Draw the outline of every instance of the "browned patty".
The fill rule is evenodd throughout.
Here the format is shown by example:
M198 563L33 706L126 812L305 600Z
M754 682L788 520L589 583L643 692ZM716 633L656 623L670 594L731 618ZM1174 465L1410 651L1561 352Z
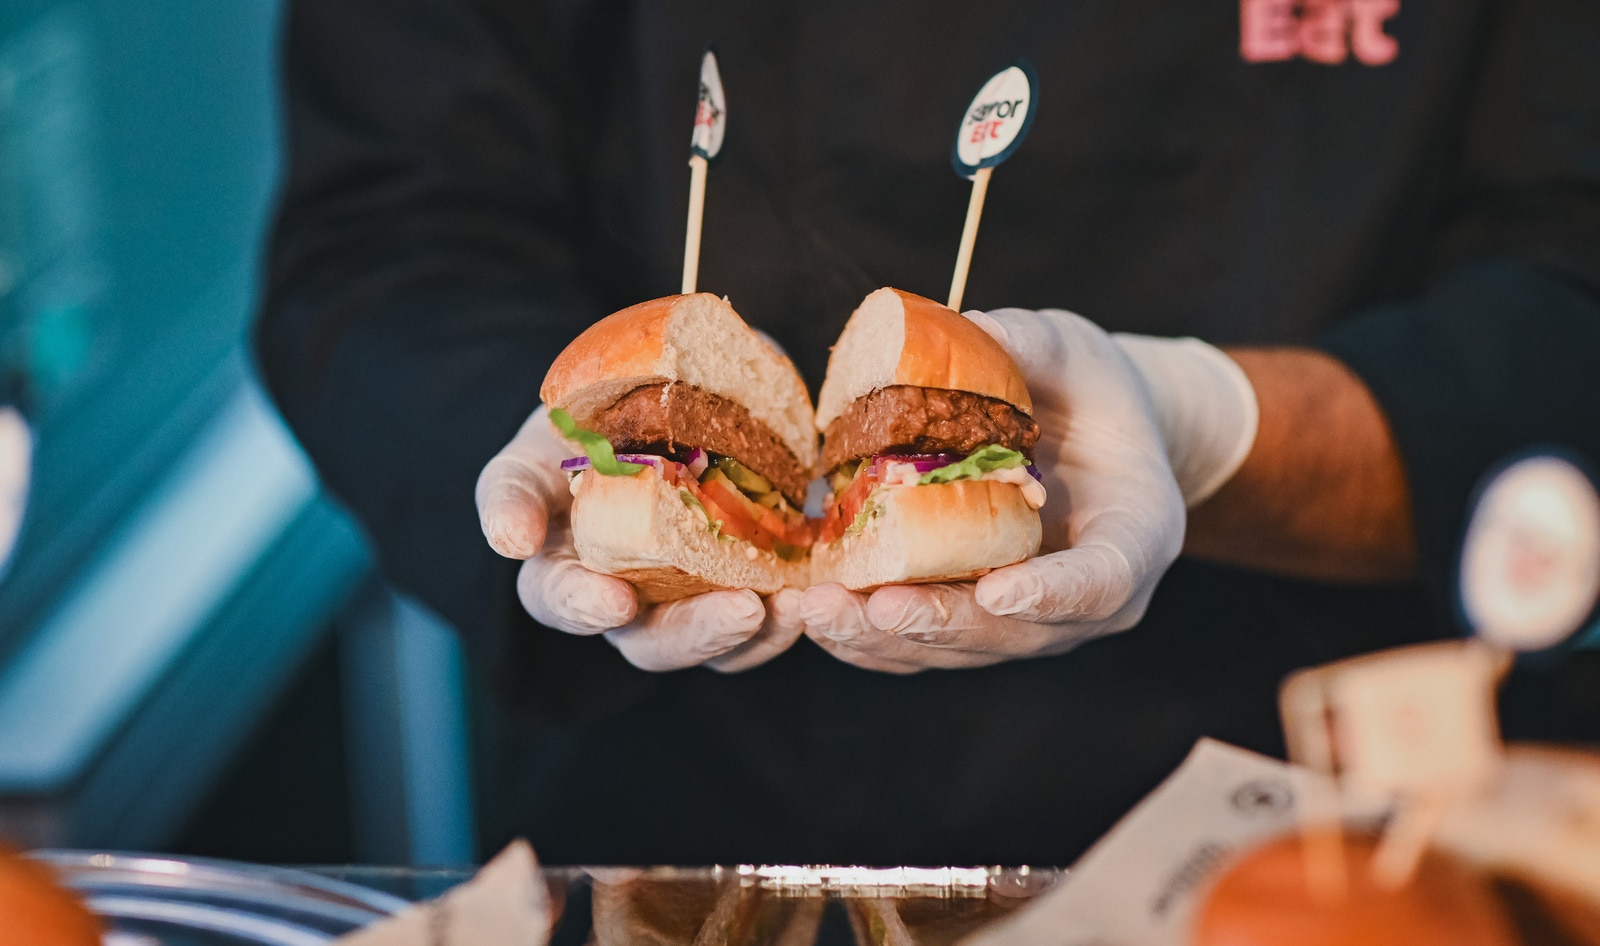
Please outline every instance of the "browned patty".
M1039 426L1031 417L1002 400L960 391L897 384L874 391L856 401L825 430L822 458L823 467L830 470L844 461L890 452L911 453L967 453L989 443L1021 451L1029 451L1039 439Z
M644 386L631 390L599 415L593 426L621 452L645 452L678 446L697 447L733 458L771 481L796 507L803 506L810 476L779 437L740 404L688 384L674 382Z

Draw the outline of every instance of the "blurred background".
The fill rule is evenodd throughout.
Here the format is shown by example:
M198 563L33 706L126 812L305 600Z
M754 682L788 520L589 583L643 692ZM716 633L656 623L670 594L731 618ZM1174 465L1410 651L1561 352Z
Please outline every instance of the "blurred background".
M259 390L247 348L260 254L278 169L274 61L280 5L276 0L0 0L0 412L15 406L34 431L31 465L0 423L0 838L22 846L164 851L275 863L461 864L473 860L473 784L468 721L477 710L450 630L381 584L358 528L322 495L310 466ZM1600 654L1592 651L1566 668L1564 689L1514 677L1503 704L1509 732L1592 740L1600 713ZM32 469L16 550L6 562L8 507Z
M35 433L31 485L15 553L0 575L0 837L25 846L160 850L273 862L461 863L471 859L472 808L460 659L448 630L376 581L359 531L320 495L312 470L258 389L246 350L261 242L275 180L278 133L273 68L279 4L270 0L6 0L0 7L0 404L18 407ZM4 546L6 494L22 491L0 473L0 546ZM0 447L15 462L22 448L14 441Z

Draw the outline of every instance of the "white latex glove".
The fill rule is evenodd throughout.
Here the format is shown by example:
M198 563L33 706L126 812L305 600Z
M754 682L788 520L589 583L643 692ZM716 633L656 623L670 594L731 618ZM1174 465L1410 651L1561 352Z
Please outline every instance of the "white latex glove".
M789 588L765 600L749 590L712 592L658 605L640 605L633 587L623 580L589 571L580 564L571 539L567 515L571 501L567 478L559 469L560 461L574 455L550 424L546 409L542 406L531 415L509 444L485 466L476 484L475 495L481 526L489 543L500 555L524 561L516 583L521 604L535 620L549 627L579 635L603 634L633 665L655 672L703 665L724 672L738 672L764 663L790 647L804 630L799 614L800 592Z
M1040 556L994 571L975 582L886 586L867 596L831 583L807 589L801 605L809 636L840 659L864 668L902 673L931 668L975 667L1013 659L1064 653L1085 640L1130 628L1142 617L1158 581L1180 552L1185 529L1185 505L1171 467L1150 391L1137 368L1108 334L1084 318L1065 311L1009 309L966 315L1005 346L1025 376L1042 434L1033 454L1047 489Z
M1259 407L1253 386L1239 365L1221 350L1196 338L1163 338L1119 333L1112 336L1138 370L1148 388L1171 465L1189 509L1211 497L1238 471L1254 444L1259 422Z

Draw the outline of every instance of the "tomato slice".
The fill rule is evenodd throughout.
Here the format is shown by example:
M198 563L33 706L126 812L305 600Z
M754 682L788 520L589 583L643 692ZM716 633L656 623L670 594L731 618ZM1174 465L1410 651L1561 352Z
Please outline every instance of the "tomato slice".
M803 518L792 520L774 509L762 506L716 481L702 484L684 464L665 459L656 469L667 484L676 488L685 489L704 507L709 518L722 521L721 533L749 542L762 550L775 551L775 545L810 546L815 538L811 521Z
M751 542L759 547L771 548L770 537L760 536L755 522L734 509L725 508L718 500L717 490L694 490L709 517L721 522L720 531L725 535ZM767 539L764 546L762 541L763 538Z
M878 482L873 465L869 464L864 466L844 491L838 495L819 528L817 540L829 542L839 539L855 520Z
M715 518L723 520L723 533L751 542L759 548L772 551L776 542L791 545L810 545L812 538L808 524L802 523L789 524L776 511L761 507L761 516L755 516L750 509L756 505L742 496L734 496L724 484L715 481L697 485L698 496Z

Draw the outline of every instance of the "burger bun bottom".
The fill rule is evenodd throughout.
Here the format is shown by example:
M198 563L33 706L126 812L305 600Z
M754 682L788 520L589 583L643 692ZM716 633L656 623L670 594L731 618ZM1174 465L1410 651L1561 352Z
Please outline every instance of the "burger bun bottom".
M631 476L603 476L591 470L578 474L571 516L573 537L581 565L591 570L621 578L635 584L640 602L664 602L714 590L749 589L765 596L786 587L804 588L808 583L808 562L785 560L746 541L713 533L701 508L685 501L683 492L667 484L653 468Z
M1018 486L991 480L959 480L949 483L882 488L870 498L873 508L862 530L831 543L818 543L812 550L811 578L814 583L836 582L854 591L870 590L886 584L953 581L978 577L993 569L1023 561L1038 552L1042 533L1039 513L1027 505Z

